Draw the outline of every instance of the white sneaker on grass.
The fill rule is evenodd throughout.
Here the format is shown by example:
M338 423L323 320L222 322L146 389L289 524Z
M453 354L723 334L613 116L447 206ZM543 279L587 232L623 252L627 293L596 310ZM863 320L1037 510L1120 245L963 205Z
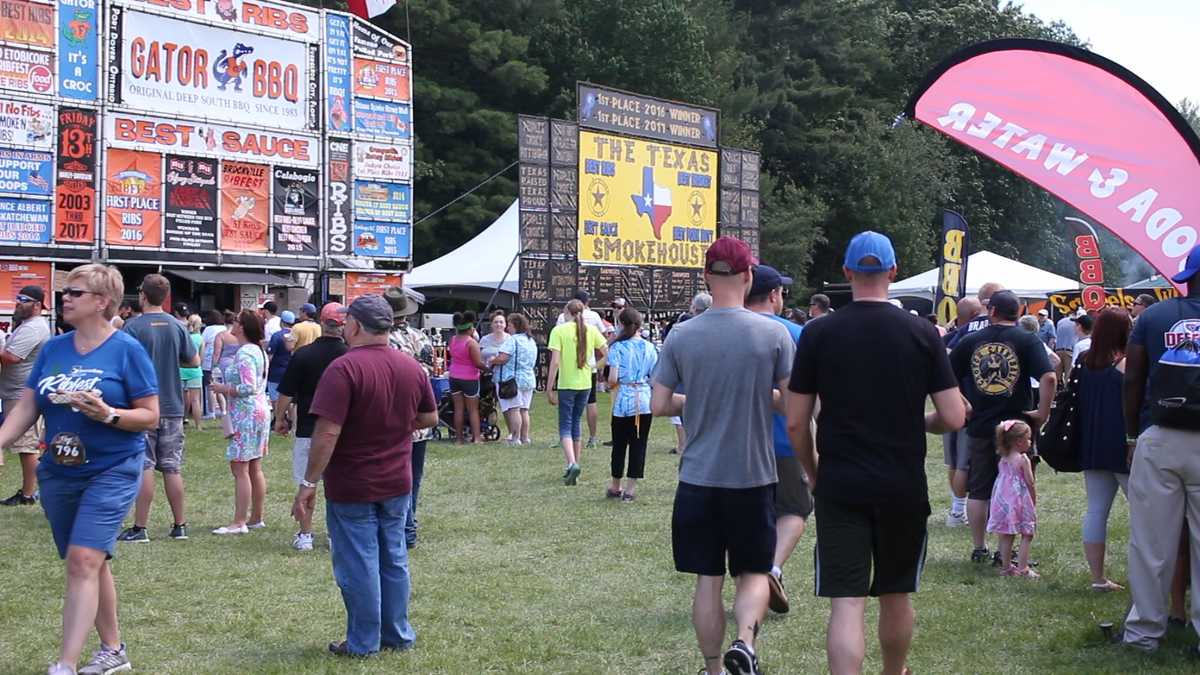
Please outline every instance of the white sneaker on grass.
M295 535L292 547L298 551L313 551L313 535L310 533L306 533L300 532Z
M246 526L248 530L254 530L263 529L267 527L266 523L264 521L260 521L255 523L250 523Z
M237 535L246 534L250 531L247 526L244 525L236 528L225 526L212 530L212 534L224 536L225 535Z
M946 526L950 528L956 528L969 525L969 521L965 512L958 513L950 512L946 517Z
M90 662L78 671L78 675L111 675L115 673L131 670L132 666L127 656L124 643L119 648L114 650L103 646L94 653Z

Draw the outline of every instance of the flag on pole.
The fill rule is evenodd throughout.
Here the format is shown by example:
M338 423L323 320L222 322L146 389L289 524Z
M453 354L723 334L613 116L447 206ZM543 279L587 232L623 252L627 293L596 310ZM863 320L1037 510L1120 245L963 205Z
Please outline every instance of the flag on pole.
M368 20L385 13L395 5L399 3L399 0L349 0L349 9L355 14L364 19Z

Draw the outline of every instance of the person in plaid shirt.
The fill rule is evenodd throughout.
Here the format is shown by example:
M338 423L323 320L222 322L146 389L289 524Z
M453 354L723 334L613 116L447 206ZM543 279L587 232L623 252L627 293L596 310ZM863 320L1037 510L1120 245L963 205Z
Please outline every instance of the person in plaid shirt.
M417 312L418 306L404 297L397 287L384 294L394 309L394 325L389 337L389 346L410 355L419 362L429 376L433 375L433 349L432 342L426 334L408 324L408 317ZM415 430L413 435L412 464L412 501L406 524L406 537L408 549L413 549L417 544L417 531L416 508L423 472L427 441L433 436L433 428Z

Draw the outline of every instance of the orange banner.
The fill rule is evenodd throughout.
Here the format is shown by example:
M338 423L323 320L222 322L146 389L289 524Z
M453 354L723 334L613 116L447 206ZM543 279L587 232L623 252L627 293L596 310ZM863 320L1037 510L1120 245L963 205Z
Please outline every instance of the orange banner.
M47 262L6 262L0 262L0 314L11 314L15 309L15 299L21 288L30 285L38 286L42 288L46 297L46 307L52 307L54 294L51 285L51 264Z
M348 305L355 299L363 295L374 294L382 295L384 291L393 286L402 286L404 276L401 272L399 274L346 272L345 277L344 304Z
M395 101L407 101L411 100L410 87L410 73L409 66L360 58L353 58L354 75L353 84L353 94L357 96Z
M27 0L0 0L0 40L21 44L52 48L55 44L55 30L54 7L48 4L31 2Z
M107 244L115 246L160 247L162 239L162 156L158 154L115 149L109 149L107 153L106 174L106 189L104 205L106 229L105 237Z
M266 165L226 161L222 163L221 190L221 230L220 249L228 251L263 252L268 250L268 228L270 205L269 193L270 171Z

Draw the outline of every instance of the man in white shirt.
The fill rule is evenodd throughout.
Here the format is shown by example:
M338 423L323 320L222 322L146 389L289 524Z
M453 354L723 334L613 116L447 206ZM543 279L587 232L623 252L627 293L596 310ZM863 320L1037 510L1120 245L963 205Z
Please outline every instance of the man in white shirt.
M1072 318L1076 325L1076 330L1077 340L1072 350L1071 361L1072 365L1077 362L1080 355L1089 349L1092 341L1091 335L1093 324L1093 318L1089 315L1085 314Z
M589 354L588 358L592 371L592 383L586 410L586 418L589 431L589 438L585 448L595 448L598 444L597 432L598 422L598 409L596 398L597 365L594 360L594 356ZM579 290L573 298L584 304L583 317L585 324L596 328L601 335L605 335L605 324L600 315L589 307L590 294L584 290ZM561 325L567 321L566 315L561 312L555 325Z
M260 307L260 311L264 322L264 337L267 343L269 343L274 334L281 330L281 320L278 315L278 307L276 303L272 301L264 302Z
M48 323L42 314L45 307L45 295L42 287L31 285L21 289L14 299L14 329L0 350L0 407L6 414L16 408L28 377L44 344L51 338L51 331ZM9 450L19 456L22 473L22 486L14 495L0 502L3 506L32 505L37 503L37 487L36 470L41 451L39 447L40 424L34 424Z

